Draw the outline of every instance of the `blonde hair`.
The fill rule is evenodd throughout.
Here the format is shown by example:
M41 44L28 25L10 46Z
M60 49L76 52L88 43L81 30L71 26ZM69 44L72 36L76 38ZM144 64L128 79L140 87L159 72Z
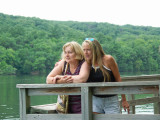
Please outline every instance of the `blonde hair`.
M73 51L75 52L76 56L75 60L76 59L79 60L83 60L84 58L84 54L82 48L80 44L74 41L70 41L72 42L68 42L63 46L62 50L63 49L62 55L62 59L66 60L65 59L64 56L64 52L66 47L70 46Z
M89 44L89 45L91 49L92 54L93 53L93 49L94 51L93 46L93 45L91 41L90 40L86 40L82 43L82 47L85 43ZM89 62L85 57L85 61L86 60L88 64L92 65L92 61L90 60Z
M99 40L94 39L93 41L89 40L85 40L82 44L83 46L84 43L88 43L90 47L92 54L92 60L90 61L86 61L93 66L96 71L95 63L96 64L97 63L100 68L100 69L102 72L104 77L104 81L106 81L106 77L108 81L110 81L110 77L108 72L104 69L103 64L103 60L102 60L105 55L105 53L102 47L98 41Z

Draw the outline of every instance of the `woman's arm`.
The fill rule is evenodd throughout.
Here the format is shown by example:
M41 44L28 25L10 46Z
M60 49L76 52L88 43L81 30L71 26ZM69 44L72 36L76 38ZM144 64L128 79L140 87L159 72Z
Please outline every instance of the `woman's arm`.
M53 69L48 75L46 79L46 83L49 84L54 84L58 82L56 81L62 77L60 76L62 73L63 68L64 64L64 60L61 60L57 66L53 68Z
M108 65L112 72L115 78L116 82L121 82L122 81L120 75L117 63L116 62L112 56L108 55L107 56L107 60L106 58L107 63L106 64L108 63ZM129 114L129 105L126 99L126 96L123 94L121 95L122 99L122 105L125 111L126 111L126 108Z
M121 82L122 81L120 75L117 63L116 62L112 56L111 55L107 55L106 59L105 57L106 60L105 61L107 65L111 70L115 78L116 82Z
M73 83L85 83L88 79L90 71L90 68L87 62L86 61L82 64L79 75L74 75L72 76L73 80Z
M58 83L56 84L65 83L82 83L86 82L89 76L90 70L90 68L87 62L86 61L82 64L79 75L71 75L73 76L69 75L65 75L65 76L60 75L56 75L56 72L54 75L55 70L60 69L56 67L60 66L61 62L61 61L57 63L56 62L56 66L47 77L48 84L53 84ZM62 66L64 66L64 61L63 64Z

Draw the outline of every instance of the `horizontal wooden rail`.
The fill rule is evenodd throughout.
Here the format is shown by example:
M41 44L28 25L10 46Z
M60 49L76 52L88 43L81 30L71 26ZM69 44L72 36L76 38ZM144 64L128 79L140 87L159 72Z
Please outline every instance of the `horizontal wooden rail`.
M109 115L105 114L97 114L92 116L94 117L90 120L160 120L160 115L134 115L132 114L128 115L122 114L124 115L117 115L113 114L115 115L107 114ZM38 115L34 114L30 114L28 115L27 115L26 119L29 120L82 120L81 114L40 114Z
M152 103L160 102L160 98L158 97L153 97L151 98L147 98L135 100L128 101L129 105L131 106L142 105Z
M134 81L128 82L130 81L124 82L105 82L101 83L103 82L86 83L81 83L71 84L73 83L69 84L17 84L17 88L45 88L43 89L50 88L57 88L57 90L61 88L71 88L69 87L73 88L80 87L78 88L85 87L107 87L112 86L110 87L123 86L121 87L130 86L151 86L156 85L156 86L160 84L160 80L156 80L158 81L142 81L136 82L138 81Z
M121 77L122 81L155 81L160 80L160 74L155 74L153 75L145 75L133 76L129 76Z

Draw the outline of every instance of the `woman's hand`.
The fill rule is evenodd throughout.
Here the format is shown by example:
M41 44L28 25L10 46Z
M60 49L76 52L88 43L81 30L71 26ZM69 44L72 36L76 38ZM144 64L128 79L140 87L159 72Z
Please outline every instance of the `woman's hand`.
M60 75L56 75L56 76L51 78L51 82L47 83L50 84L56 84L59 79L60 81L61 77Z
M72 76L68 75L64 75L66 76L60 76L60 80L58 76L58 81L56 82L61 83L73 83L73 79Z
M129 105L127 101L126 100L122 100L122 106L126 112L127 109L129 115L130 112Z
M56 62L54 67L58 66L60 61L62 61L60 60L57 62Z

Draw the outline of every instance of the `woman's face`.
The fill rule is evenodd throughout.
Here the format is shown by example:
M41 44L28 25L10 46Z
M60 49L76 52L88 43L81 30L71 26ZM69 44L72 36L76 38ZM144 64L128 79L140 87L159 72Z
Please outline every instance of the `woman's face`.
M89 61L92 59L92 52L89 44L87 43L83 43L82 47L83 49L84 55L86 60Z
M69 46L67 46L64 51L64 55L66 62L68 62L69 63L74 61L76 57L76 55L72 48Z

